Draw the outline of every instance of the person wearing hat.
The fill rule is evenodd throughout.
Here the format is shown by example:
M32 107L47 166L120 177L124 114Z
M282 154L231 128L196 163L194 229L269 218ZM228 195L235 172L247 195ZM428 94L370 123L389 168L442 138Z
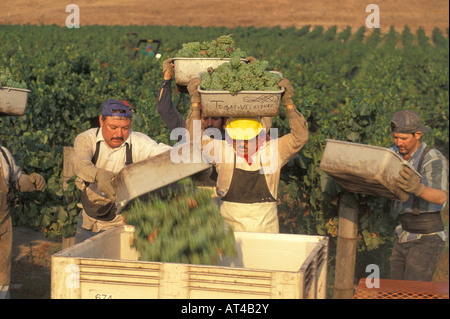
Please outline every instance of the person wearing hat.
M115 191L111 181L121 169L130 164L141 161L169 150L170 146L155 141L145 134L131 130L132 108L126 101L110 99L102 104L102 112L99 117L100 127L90 129L80 134L75 138L71 161L76 178L76 184L81 192L82 211L79 215L75 243L79 243L101 231L123 224L123 218L120 214L116 214L115 199Z
M193 120L192 116L192 112L190 112L185 120L177 109L173 105L171 97L172 97L171 81L175 76L173 61L173 57L163 61L163 80L160 86L160 93L157 102L157 109L161 117L170 131L175 132L174 130L179 128L188 129ZM225 128L228 118L224 117L205 116L201 111L201 103L198 104L200 115L200 124L201 132L212 129L222 137L222 139L225 139ZM200 173L194 177L196 181L197 186L208 186L212 187L216 182L217 178L217 173L214 167L211 170ZM270 117L263 117L261 120L264 126L267 130L270 129L272 121ZM192 81L194 86L199 85L201 79L199 78ZM256 59L253 57L247 57L251 64ZM177 137L181 139L182 135Z
M46 187L46 183L44 177L37 173L25 174L17 164L9 151L0 145L0 299L9 298L9 290L11 267L12 233L13 232L12 225L11 216L9 212L8 197L10 189L14 187L17 191L21 192L44 191Z
M225 129L226 135L225 140L219 140L204 136L201 141L202 153L206 161L214 164L217 170L218 176L216 186L216 192L220 199L219 203L220 213L227 225L238 231L278 233L279 229L277 210L277 195L281 168L308 142L309 134L306 120L295 107L292 99L293 95L293 88L289 80L282 78L278 85L285 88L285 92L282 98L282 104L285 106L291 132L279 138L274 133L272 128L270 136L259 118L230 118ZM188 89L191 95L191 111L193 120L200 120L200 115L199 105L200 99L197 89L198 79L194 79L188 84ZM190 125L190 132L194 139L192 125Z
M422 125L418 114L410 110L403 110L394 114L390 123L394 144L393 148L404 160L408 161L421 176L415 174L413 170L405 165L397 180L398 186L410 195L409 199L405 202L394 201L393 210L399 214L402 223L396 228L398 240L395 244L391 257L391 279L421 281L431 281L434 273L443 254L448 236L443 224L440 213L443 209L447 200L447 192L448 170L446 158L437 150L427 147L426 143L422 141L422 134L429 132L428 128Z

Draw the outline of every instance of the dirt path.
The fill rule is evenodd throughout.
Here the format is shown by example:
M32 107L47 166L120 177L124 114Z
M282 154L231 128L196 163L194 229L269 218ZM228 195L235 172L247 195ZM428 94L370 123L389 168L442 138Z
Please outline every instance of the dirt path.
M13 238L12 259L11 280L10 291L11 299L25 299L30 298L34 299L41 298L50 298L51 259L51 255L60 250L62 245L56 241L46 239L41 232L31 230L26 227L13 227Z
M260 27L265 26L300 27L307 25L321 25L325 27L335 25L340 29L350 26L357 28L365 25L366 18L370 13L366 13L367 4L377 4L380 12L380 27L382 32L387 32L391 25L401 31L406 24L414 31L421 27L429 34L436 26L445 32L449 25L449 0L347 0L337 1L315 0L261 0L250 2L245 2L234 0L172 0L168 1L148 0L130 0L125 2L116 0L78 0L71 2L78 5L80 12L80 26L93 24L114 25L161 25L218 26L234 27L239 26L251 26ZM0 24L55 24L63 26L68 15L65 11L66 7L70 2L63 2L56 0L17 0L13 1L3 1L0 13Z

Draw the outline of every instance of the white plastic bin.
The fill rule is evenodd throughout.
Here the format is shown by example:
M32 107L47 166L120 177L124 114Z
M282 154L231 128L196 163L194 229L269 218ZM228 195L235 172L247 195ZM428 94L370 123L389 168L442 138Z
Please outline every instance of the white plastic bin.
M31 91L27 89L23 89L8 87L4 87L0 86L0 115L21 116L25 114L26 106L28 95Z
M227 91L202 90L199 86L198 91L200 95L202 106L202 112L205 116L226 117L246 118L251 117L274 117L278 115L281 101L281 97L285 90L284 88L274 91L261 91L263 90L247 91L243 90L234 95ZM274 71L270 72L275 73L282 77L281 73Z
M396 179L400 176L399 173L403 169L403 165L407 165L414 170L416 174L420 176L408 162L404 160L392 150L386 148L342 141L327 139L320 166L322 170L332 177L347 190L357 193L384 197L395 200L406 201L410 195L398 187Z
M230 58L185 58L175 57L173 60L174 65L175 81L177 85L187 86L190 80L195 77L198 77L199 73L206 71L209 67L216 68L222 64L230 61ZM248 60L242 59L240 60L244 62Z

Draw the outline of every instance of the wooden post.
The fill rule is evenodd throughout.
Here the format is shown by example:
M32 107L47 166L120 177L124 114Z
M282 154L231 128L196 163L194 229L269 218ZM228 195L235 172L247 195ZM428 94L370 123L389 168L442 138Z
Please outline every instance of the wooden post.
M357 229L358 221L358 208L351 208L343 204L342 201L339 201L339 216L338 235L336 259L335 280L334 294L333 299L349 299L353 298L354 279L356 255Z
M66 147L66 145L63 150L64 151L63 156L63 189L66 190L67 186L67 180L71 178L74 175L70 159L71 154L74 148L70 147ZM74 243L75 237L71 237L65 238L63 236L62 241L62 248L64 249L74 245Z

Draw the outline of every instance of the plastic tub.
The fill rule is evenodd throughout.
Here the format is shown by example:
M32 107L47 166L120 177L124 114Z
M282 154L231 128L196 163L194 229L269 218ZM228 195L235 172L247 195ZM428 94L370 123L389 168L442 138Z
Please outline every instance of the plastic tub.
M241 91L235 95L231 95L231 93L227 91L220 91L202 90L199 86L198 91L200 94L202 106L202 113L206 116L229 117L237 117L241 118L252 117L274 117L278 115L279 111L282 93L286 90L283 87L276 91ZM282 74L278 72L272 71L270 72L278 74L281 78Z
M187 86L189 82L192 78L196 77L202 72L206 71L209 67L216 68L220 65L224 63L228 62L232 59L228 58L174 58L173 60L174 65L175 81L177 85ZM248 60L241 59L242 62L246 62Z
M406 201L410 195L398 187L396 179L400 176L399 174L404 165L414 169L410 164L392 150L386 148L355 143L327 139L325 148L320 166L322 170L332 177L347 190L357 193L385 197L391 199L402 201ZM416 174L421 175L414 170Z
M27 89L23 89L8 87L0 87L0 115L21 116L25 114L26 106L28 95L31 91Z

